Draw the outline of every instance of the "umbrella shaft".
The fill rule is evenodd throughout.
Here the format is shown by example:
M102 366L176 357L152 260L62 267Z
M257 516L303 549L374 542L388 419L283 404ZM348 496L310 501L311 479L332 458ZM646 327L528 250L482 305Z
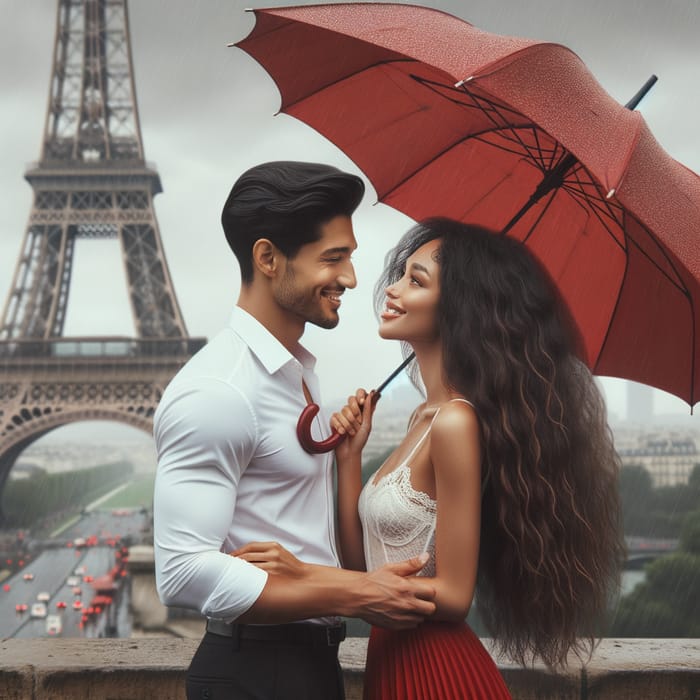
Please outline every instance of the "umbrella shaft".
M380 394L383 390L415 357L415 353L411 353L392 373L376 390L376 394Z

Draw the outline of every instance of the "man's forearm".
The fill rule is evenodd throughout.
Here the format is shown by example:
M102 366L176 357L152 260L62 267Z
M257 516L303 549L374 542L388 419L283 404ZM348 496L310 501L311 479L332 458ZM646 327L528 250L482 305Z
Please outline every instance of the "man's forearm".
M361 573L317 565L305 565L305 573L301 577L282 575L270 575L262 592L253 605L236 620L242 623L266 624L283 623L312 618L332 616L357 616L357 603L353 596L353 591L358 591L362 589Z
M434 612L434 587L417 578L410 578L425 565L425 559L416 559L389 565L370 573L345 570L317 565L304 564L299 574L270 574L262 592L256 601L237 621L243 623L266 624L282 623L306 619L336 615L361 618L373 624L398 629L413 627Z

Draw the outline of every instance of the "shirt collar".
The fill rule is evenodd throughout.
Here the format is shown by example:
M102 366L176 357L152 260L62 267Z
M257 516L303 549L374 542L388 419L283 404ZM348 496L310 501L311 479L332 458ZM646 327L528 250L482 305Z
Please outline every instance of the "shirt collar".
M305 369L314 370L317 358L298 342L294 354L290 352L259 320L237 305L233 310L229 324L233 331L244 341L270 374L273 374L290 361L299 362Z

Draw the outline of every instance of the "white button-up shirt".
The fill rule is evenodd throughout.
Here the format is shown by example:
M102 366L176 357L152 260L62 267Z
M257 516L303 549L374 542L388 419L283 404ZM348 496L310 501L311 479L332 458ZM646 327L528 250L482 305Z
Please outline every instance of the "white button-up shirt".
M227 553L251 541L277 541L305 562L338 566L334 532L332 455L310 455L300 446L296 436L296 422L306 403L302 386L304 380L315 402L320 405L318 382L313 370L316 359L300 345L292 355L263 325L237 306L229 325L183 366L165 390L153 420L158 462L154 498L154 536L156 584L164 604L197 609L207 616L232 621L248 609L260 595L268 577L264 571ZM317 415L312 432L316 439L327 437L330 432L325 418Z

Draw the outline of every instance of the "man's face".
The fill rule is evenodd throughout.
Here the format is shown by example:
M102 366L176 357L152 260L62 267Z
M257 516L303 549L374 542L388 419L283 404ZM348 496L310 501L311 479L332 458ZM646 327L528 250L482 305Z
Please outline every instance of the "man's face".
M353 288L357 285L351 258L352 253L357 247L350 217L338 216L321 226L321 238L316 242L304 245L293 259L284 259L284 268L273 290L277 304L286 311L303 320L324 328L334 328L339 322L338 310L341 304L341 296L346 288Z

